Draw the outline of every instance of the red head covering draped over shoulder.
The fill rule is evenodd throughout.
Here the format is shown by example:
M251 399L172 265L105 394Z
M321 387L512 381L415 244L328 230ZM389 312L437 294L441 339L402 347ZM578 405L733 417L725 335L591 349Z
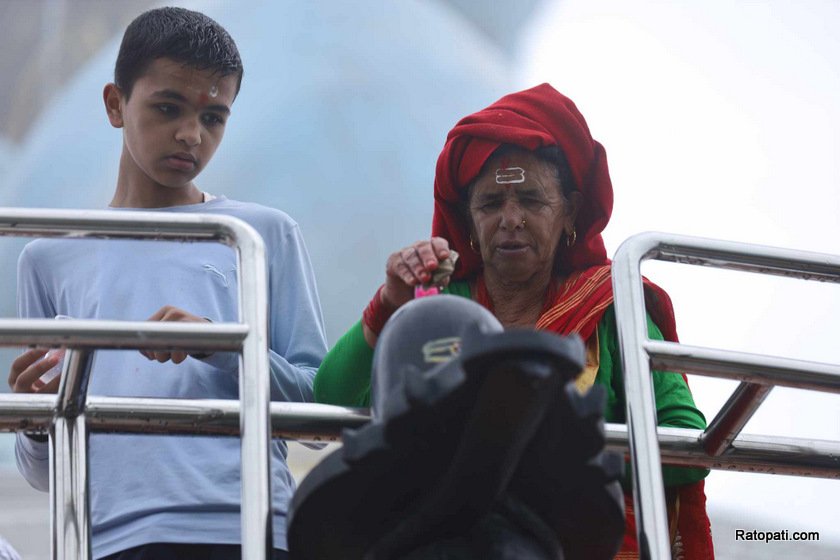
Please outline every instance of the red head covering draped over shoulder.
M612 211L613 192L604 148L593 139L583 117L573 102L548 84L505 96L485 109L464 118L451 130L437 163L434 194L435 200L432 234L446 239L461 256L454 274L455 279L474 279L480 276L482 260L470 247L468 226L461 210L467 187L476 179L485 163L497 148L505 144L518 146L531 151L548 146L558 146L566 156L575 185L583 200L575 222L577 241L570 248L561 242L558 246L560 264L569 276L563 287L546 306L536 326L560 334L578 333L585 339L592 335L605 310L613 301L608 260L601 233L608 223ZM681 489L678 526L686 559L714 558L702 480ZM647 310L662 332L666 340L677 341L673 308L666 292L645 279L645 293ZM618 558L632 557L637 553L632 505L632 499L628 498L628 531Z
M466 189L478 176L484 164L498 147L504 144L515 145L532 151L542 147L557 146L562 150L568 162L575 186L582 196L582 204L575 222L577 241L571 247L558 243L559 259L566 272L592 270L578 279L583 284L596 270L591 268L610 264L601 234L610 219L613 203L613 193L604 147L592 137L585 119L572 101L546 83L527 90L507 95L488 107L460 120L450 132L437 163L434 190L435 203L431 235L445 237L460 256L453 279L473 279L481 269L481 258L470 248L468 227L461 208ZM666 292L646 281L645 288L649 311L667 340L676 340L676 331L671 302ZM586 339L597 324L598 316L585 324L569 323L546 328L565 334L576 332ZM611 285L607 278L598 294L612 301ZM588 297L588 301L603 311L608 305L596 304L596 298Z
M576 187L583 194L583 204L576 219L577 241L572 247L560 247L562 260L569 270L579 270L595 265L609 263L601 234L610 219L613 202L613 193L604 148L592 138L585 120L572 101L546 83L524 91L507 95L485 109L462 119L448 134L446 143L437 163L434 194L435 200L432 234L446 238L461 257L454 278L473 278L480 267L480 257L470 250L467 226L459 208L466 187L477 177L488 158L502 144L517 145L531 151L548 146L558 146L567 158Z

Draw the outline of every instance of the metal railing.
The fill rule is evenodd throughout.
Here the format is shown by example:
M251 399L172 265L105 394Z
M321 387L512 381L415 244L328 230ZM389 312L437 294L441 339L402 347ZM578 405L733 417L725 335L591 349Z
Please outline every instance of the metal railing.
M615 445L628 439L632 466L637 533L641 558L670 559L670 546L662 476L661 461L718 468L840 478L840 442L816 441L812 439L738 436L741 430L775 385L840 393L840 366L836 365L691 346L648 339L643 289L640 267L642 261L651 259L811 280L840 283L840 256L657 233L635 235L624 242L616 252L612 272L616 314L626 395L627 434L607 430ZM739 380L741 384L704 431L657 427L651 368Z
M155 213L0 210L0 235L51 237L65 236L221 242L237 248L240 261L240 324L193 324L71 320L65 321L0 319L0 346L68 346L58 397L42 395L0 395L0 432L21 431L52 432L52 533L54 558L79 560L90 557L87 493L86 432L169 433L242 436L242 558L263 560L271 546L269 437L327 442L339 439L342 428L358 428L369 420L366 410L313 404L269 402L264 245L255 231L241 221L229 217ZM628 239L618 250L613 265L613 280L627 404L627 424L605 424L607 448L630 453L634 476L634 494L641 558L670 559L661 463L751 472L840 478L840 442L738 434L774 384L840 393L840 366L697 347L648 340L640 268L642 260L653 259L840 283L840 257L664 234L641 234ZM221 350L241 352L240 401L86 397L92 349L144 349ZM650 373L651 367L743 381L705 431L657 427Z
M0 235L10 236L130 239L217 242L235 248L239 266L239 324L190 324L72 320L65 321L0 319L0 346L36 345L68 347L57 398L5 395L0 400L0 415L5 431L49 427L51 434L51 472L52 554L55 559L89 559L91 549L89 524L86 403L92 351L96 349L144 349L223 350L240 352L239 386L241 409L242 548L244 557L263 560L271 546L272 532L269 440L269 373L267 339L267 277L264 244L258 233L246 223L233 217L142 212L0 209ZM142 405L134 403L131 410L143 412ZM177 401L185 407L190 401Z

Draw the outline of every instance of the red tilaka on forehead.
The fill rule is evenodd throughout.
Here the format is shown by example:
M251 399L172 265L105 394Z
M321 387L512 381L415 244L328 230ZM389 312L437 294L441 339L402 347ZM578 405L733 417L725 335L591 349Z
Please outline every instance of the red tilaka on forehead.
M214 84L209 88L209 92L200 91L198 97L198 103L202 106L206 106L209 102L211 98L217 97L219 93L218 85ZM199 88L191 88L196 92Z

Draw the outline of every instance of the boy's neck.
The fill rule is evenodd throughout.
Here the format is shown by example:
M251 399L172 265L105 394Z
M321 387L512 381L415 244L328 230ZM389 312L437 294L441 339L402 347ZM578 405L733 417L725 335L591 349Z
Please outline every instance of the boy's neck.
M109 206L113 208L161 208L201 203L205 195L191 182L182 187L168 187L155 183L144 173L130 164L124 150L121 159L116 189L112 200Z

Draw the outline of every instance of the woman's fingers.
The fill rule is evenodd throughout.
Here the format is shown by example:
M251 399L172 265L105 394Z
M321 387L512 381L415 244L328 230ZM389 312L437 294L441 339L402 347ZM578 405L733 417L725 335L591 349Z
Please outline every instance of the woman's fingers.
M439 236L426 240L422 240L391 254L386 263L386 280L384 289L381 293L383 302L390 306L398 307L413 297L413 288L419 285L429 283L432 279L432 272L438 268L440 260L447 258L450 254L448 242Z
M415 246L405 248L401 252L403 262L415 281L411 284L421 283L427 281L429 275L429 269L420 252L420 248ZM432 264L436 266L436 261Z
M434 247L432 243L428 241L420 242L416 247L416 252L421 263L424 274L429 275L431 271L435 270L437 268L439 260Z
M432 272L438 268L439 261L450 256L449 246L446 239L439 237L434 237L428 240L419 241L394 253L390 256L386 265L386 272L389 277L399 278L404 284L410 287L429 282L432 277Z
M450 252L449 245L447 240L441 237L431 237L430 243L436 256L438 261L446 258L450 256Z

